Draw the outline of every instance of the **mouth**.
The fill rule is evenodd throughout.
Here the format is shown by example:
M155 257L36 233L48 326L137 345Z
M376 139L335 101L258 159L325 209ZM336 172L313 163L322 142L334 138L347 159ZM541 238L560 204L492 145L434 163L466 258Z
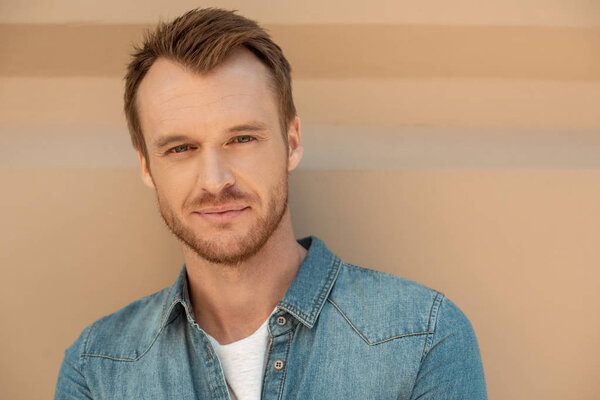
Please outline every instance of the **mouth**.
M239 211L245 208L247 208L247 206L241 205L236 205L228 204L230 205L226 205L211 207L206 207L201 209L196 212L201 213L220 213L232 211Z
M231 221L246 211L250 207L244 206L224 206L220 207L216 207L206 208L194 213L199 215L206 220L213 223L225 223Z

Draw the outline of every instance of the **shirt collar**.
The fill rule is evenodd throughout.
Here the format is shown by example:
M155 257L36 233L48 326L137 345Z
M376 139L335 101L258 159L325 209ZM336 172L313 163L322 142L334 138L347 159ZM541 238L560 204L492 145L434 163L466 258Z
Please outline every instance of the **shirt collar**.
M278 305L279 308L285 310L294 316L307 327L313 327L337 277L341 261L335 254L331 252L321 240L314 236L310 236L297 241L308 250L304 260L295 278Z
M279 303L277 307L288 312L309 328L313 327L337 277L341 261L334 253L330 251L320 239L314 236L309 236L296 241L308 250L304 260L299 269L297 275ZM162 327L173 319L177 314L178 309L177 304L181 304L189 321L194 322L192 307L189 297L187 273L185 264L181 270L177 279L170 289L169 296L164 309L162 321Z

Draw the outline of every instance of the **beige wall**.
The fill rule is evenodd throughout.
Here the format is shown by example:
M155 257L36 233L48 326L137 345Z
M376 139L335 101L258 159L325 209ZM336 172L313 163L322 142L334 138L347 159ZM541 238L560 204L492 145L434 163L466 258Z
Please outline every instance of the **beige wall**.
M599 397L600 341L599 247L600 194L600 3L594 0L509 0L489 2L466 0L375 1L370 8L357 1L308 2L214 2L265 22L294 66L294 89L306 146L305 159L291 177L291 206L297 237L315 233L345 260L410 278L447 293L470 317L479 339L491 399L595 399ZM87 324L139 297L171 284L182 262L177 242L166 231L155 208L153 194L141 184L121 112L122 74L130 42L159 17L168 17L199 4L188 0L131 2L29 1L6 0L0 3L0 210L0 266L3 278L0 284L0 399L51 398L62 354Z

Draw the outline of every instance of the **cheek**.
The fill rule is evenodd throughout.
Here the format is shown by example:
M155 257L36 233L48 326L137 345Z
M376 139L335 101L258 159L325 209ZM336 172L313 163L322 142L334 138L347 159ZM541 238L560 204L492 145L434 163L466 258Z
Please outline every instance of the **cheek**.
M163 202L168 202L171 208L176 208L184 202L189 194L193 189L191 182L193 182L193 177L184 171L164 170L154 176L154 181L157 193Z
M230 164L236 171L243 171L260 176L266 174L277 174L280 168L287 169L287 152L281 138L276 138L280 140L271 140L267 143L260 143L252 148L242 149L231 153Z
M266 146L260 150L237 157L233 156L230 163L232 171L236 177L237 184L243 189L249 189L255 191L265 191L279 181L282 173L287 172L287 168L285 155L279 147L273 148Z

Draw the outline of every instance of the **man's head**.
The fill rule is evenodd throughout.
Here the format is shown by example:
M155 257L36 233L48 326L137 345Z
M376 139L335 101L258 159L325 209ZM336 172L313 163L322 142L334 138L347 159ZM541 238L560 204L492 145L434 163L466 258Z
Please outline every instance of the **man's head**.
M212 70L221 63L232 51L241 47L248 49L268 68L271 87L278 101L278 108L282 133L287 141L286 133L288 125L292 122L296 114L292 96L290 66L278 45L273 42L268 34L253 21L229 11L211 8L192 10L168 23L163 23L147 34L141 46L137 48L128 67L125 79L124 109L133 145L147 158L147 149L140 122L137 105L137 92L140 83L156 60L163 58L176 62L197 73L205 73Z
M135 57L143 60L143 75L136 72L137 61L131 63L127 80L126 111L130 106L129 124L134 142L139 132L137 146L144 182L156 190L161 213L169 228L187 247L210 262L233 265L245 260L257 253L277 229L287 211L288 173L297 166L302 154L299 123L294 111L289 86L289 68L279 49L254 23L232 13L219 10L197 10L187 14L170 24L162 25L148 37L147 42L162 43L159 52L150 57L143 55L146 44ZM274 67L250 45L236 43L246 30L253 31L249 39L278 54L279 67ZM190 55L182 60L168 55L183 47ZM172 43L166 47L164 36L169 37ZM277 90L279 79L287 82ZM275 71L284 66L278 79ZM221 47L228 47L229 51L216 51Z

